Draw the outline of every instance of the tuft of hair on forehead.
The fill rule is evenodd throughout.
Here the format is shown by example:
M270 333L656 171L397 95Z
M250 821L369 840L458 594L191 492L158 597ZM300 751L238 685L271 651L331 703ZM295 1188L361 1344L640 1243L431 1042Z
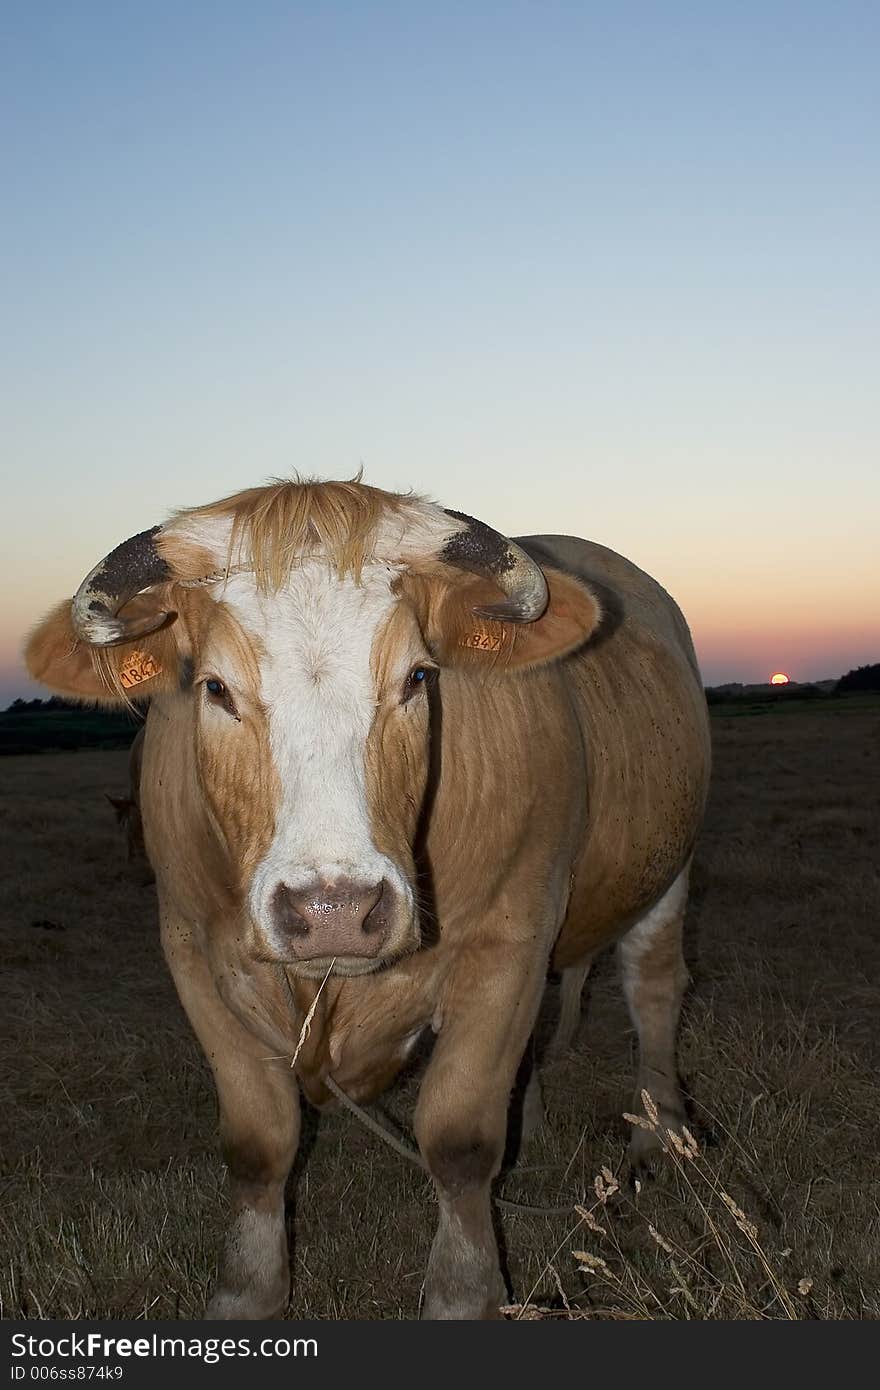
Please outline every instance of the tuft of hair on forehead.
M359 583L363 566L372 558L380 524L387 518L398 516L421 501L412 495L389 493L362 483L360 474L348 481L276 480L264 487L249 489L213 503L179 513L177 519L198 521L231 520L227 562L230 568L245 555L259 587L265 591L276 590L285 583L293 566L304 557L325 557L342 579L349 574Z

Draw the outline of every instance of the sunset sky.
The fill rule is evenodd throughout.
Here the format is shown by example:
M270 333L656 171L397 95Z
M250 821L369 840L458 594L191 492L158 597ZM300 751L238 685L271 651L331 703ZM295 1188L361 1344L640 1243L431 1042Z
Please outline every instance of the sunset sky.
M4 531L0 628L0 705L34 692L18 661L27 629L116 543L169 513L282 474L350 477L362 463L369 483L424 492L510 532L582 533L626 554L654 574L679 601L693 630L706 682L826 678L880 657L880 436L878 248L880 244L880 9L873 0L783 3L493 3L234 3L14 0L4 6L3 185Z

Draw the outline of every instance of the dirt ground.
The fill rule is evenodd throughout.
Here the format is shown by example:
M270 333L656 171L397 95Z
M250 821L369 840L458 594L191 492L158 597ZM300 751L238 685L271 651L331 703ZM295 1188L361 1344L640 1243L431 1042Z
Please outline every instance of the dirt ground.
M506 1199L566 1209L553 1217L506 1212L498 1219L512 1302L527 1314L628 1318L746 1317L875 1318L880 1314L880 929L878 923L880 712L840 700L810 711L713 718L716 767L708 819L696 858L686 951L693 981L685 1006L680 1057L698 1153L669 1155L656 1181L631 1185L623 1159L632 1086L633 1038L610 953L593 970L576 1047L544 1070L547 1123L497 1185ZM3 1317L199 1317L211 1283L225 1209L211 1080L163 967L155 918L155 891L132 882L105 792L125 792L126 753L80 753L3 758L0 770L3 881L0 892L0 1311ZM436 1212L427 1180L344 1112L308 1113L305 1140L289 1190L294 1284L290 1317L414 1318ZM380 1108L406 1133L419 1079L405 1077Z

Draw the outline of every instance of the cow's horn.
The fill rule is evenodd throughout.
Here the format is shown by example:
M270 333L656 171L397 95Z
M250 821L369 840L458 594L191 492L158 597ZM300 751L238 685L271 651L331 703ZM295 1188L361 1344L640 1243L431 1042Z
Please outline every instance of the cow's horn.
M113 550L91 571L80 586L72 602L72 618L74 630L78 638L89 645L107 647L137 640L157 630L165 624L170 615L163 612L139 619L122 620L116 615L135 594L171 578L171 568L155 547L155 537L160 530L158 526L128 539Z
M535 621L546 609L549 598L547 583L540 566L512 541L480 521L457 511L446 509L448 515L466 523L466 528L456 533L445 543L440 558L448 564L488 578L507 595L507 601L473 608L477 615L504 622L523 623Z

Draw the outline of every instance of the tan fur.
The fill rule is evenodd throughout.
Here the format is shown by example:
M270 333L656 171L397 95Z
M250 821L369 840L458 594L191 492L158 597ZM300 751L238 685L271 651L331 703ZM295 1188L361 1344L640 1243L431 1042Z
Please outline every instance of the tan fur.
M254 870L271 840L281 787L270 755L267 716L259 697L258 651L254 639L245 634L223 604L205 603L206 616L197 635L194 648L194 680L198 685L219 670L235 679L237 720L211 721L211 734L207 733L204 700L196 703L196 762L200 781L212 818L228 851L229 873L242 897Z
M412 614L402 605L394 610L388 624L375 643L372 667L377 693L376 711L366 747L367 790L373 840L379 850L394 859L412 880L415 873L413 846L428 773L428 703L423 699L413 699L402 709L398 671L404 658L408 669L427 656L421 634Z
M709 762L705 703L685 622L659 585L613 552L569 537L525 538L549 578L550 606L540 621L517 629L474 616L473 607L499 598L491 583L413 559L399 582L400 604L373 645L376 711L365 752L373 842L407 874L418 893L422 946L378 973L326 980L295 1070L309 1098L324 1103L328 1073L357 1100L374 1096L394 1077L419 1029L432 1026L438 1037L423 1081L415 1118L416 1135L437 1187L440 1219L426 1282L426 1312L434 1317L491 1315L502 1293L488 1195L504 1149L509 1094L538 1011L548 964L577 970L593 952L636 926L667 894L690 857L705 800ZM289 1104L273 1081L259 1082L255 1056L292 1056L320 981L298 978L260 956L244 902L247 882L271 837L279 793L258 686L259 650L222 604L191 583L212 559L183 524L160 542L179 581L137 603L160 602L179 614L173 626L147 640L164 670L146 725L142 799L147 848L156 871L168 962L217 1078L237 1209L214 1311L218 1316L263 1316L286 1286L277 1243L270 1270L256 1267L259 1230L279 1242L279 1192L295 1126ZM262 586L276 586L300 555L322 553L341 572L357 573L371 559L377 525L415 504L352 484L288 485L248 492L185 516L202 521L232 516L236 556L244 544ZM658 941L628 970L630 1002L644 1041L643 1076L668 1070L680 989L673 945ZM28 658L39 677L94 699L95 680L88 654L64 652L70 626L59 609L32 640ZM238 719L206 724L201 684L214 664L235 672ZM400 684L407 664L426 660L443 667L437 690L402 706ZM678 1092L672 1075L664 1104L673 1113ZM669 917L673 936L683 907Z
M198 587L200 582L217 575L216 557L210 548L172 530L161 530L156 539L156 549L170 567L176 579L186 587Z
M359 477L348 482L319 482L278 480L268 487L252 488L209 505L179 513L177 520L209 521L216 518L231 518L232 528L227 559L232 566L239 555L246 555L258 585L265 590L278 589L285 581L293 565L303 557L317 553L326 556L341 578L351 573L358 581L364 564L371 556L379 518L390 512L396 514L413 501L361 484Z
M547 566L544 571L550 593L546 611L537 621L525 624L504 623L476 615L475 608L497 602L497 591L489 580L428 565L421 572L406 576L401 587L417 611L429 646L443 665L473 666L484 672L506 673L540 665L563 656L579 646L599 627L602 617L600 601L583 583Z

